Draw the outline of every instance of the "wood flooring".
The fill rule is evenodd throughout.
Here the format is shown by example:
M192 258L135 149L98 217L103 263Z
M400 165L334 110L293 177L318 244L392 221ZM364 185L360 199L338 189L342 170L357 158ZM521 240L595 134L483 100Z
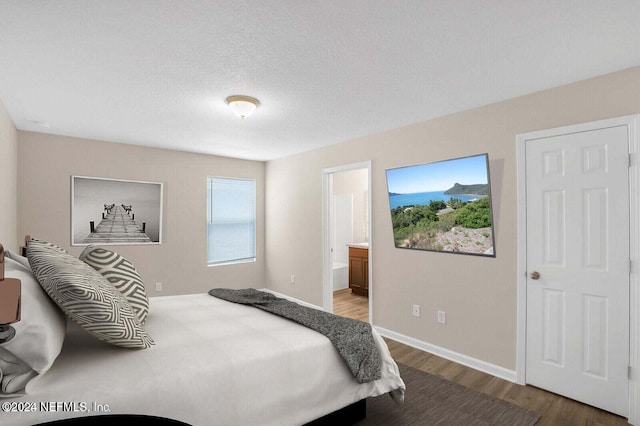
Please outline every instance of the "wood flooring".
M535 426L572 426L576 425L595 426L609 426L628 425L627 419L543 390L528 385L524 386L513 383L439 357L395 341L385 338L393 357L396 361L404 364L444 378L522 407L534 410L543 416ZM368 321L368 299L363 296L351 294L350 289L334 292L334 313L351 318Z

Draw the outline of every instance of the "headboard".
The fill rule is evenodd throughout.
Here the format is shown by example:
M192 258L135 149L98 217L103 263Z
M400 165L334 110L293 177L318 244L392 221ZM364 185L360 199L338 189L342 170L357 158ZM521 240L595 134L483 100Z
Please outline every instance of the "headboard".
M25 238L24 242L24 246L22 246L18 249L20 249L20 254L25 257L27 256L27 252L26 254L28 242L31 238L30 235L26 235Z

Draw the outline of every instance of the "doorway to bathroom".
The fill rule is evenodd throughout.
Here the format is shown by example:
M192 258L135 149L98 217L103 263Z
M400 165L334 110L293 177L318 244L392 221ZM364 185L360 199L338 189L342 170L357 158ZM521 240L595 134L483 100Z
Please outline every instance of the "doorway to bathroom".
M371 322L372 314L371 309L372 291L371 293L372 272L370 238L371 215L370 190L371 179L370 162L364 162L323 170L323 308L336 314Z

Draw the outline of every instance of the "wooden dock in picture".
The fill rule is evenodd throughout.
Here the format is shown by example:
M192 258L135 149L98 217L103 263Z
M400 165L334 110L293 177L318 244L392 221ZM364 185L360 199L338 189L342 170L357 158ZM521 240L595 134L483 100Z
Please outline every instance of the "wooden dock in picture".
M131 212L131 206L121 205L117 206L113 205L105 205L105 212L101 221L96 227L93 222L90 223L91 229L91 233L83 240L83 244L98 244L102 243L119 244L144 243L152 243L151 239L145 232L145 223L141 226L134 221L135 216Z

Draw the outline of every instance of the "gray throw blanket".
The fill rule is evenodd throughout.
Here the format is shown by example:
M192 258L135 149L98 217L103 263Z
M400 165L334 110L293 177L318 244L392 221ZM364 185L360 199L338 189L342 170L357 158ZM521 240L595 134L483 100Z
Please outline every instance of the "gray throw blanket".
M314 330L326 336L333 344L343 358L358 383L364 383L379 379L381 375L381 358L373 336L370 324L360 321L343 317L313 308L307 307L285 299L277 297L272 294L253 289L243 289L239 290L219 288L208 291L212 296L235 303L250 305L263 310L289 319Z

